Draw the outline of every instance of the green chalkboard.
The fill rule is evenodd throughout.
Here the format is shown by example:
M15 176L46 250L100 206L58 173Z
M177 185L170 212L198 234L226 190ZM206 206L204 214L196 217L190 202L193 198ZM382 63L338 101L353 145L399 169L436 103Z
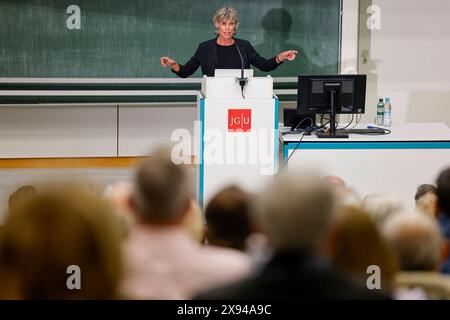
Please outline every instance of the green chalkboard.
M165 78L176 77L169 70L161 67L158 60L161 55L169 55L181 63L186 62L193 54L199 43L214 37L213 14L225 2L214 0L30 0L0 0L0 77L29 77L62 78L86 77L101 78ZM275 76L296 76L300 74L336 73L338 69L339 46L340 0L244 0L227 2L235 7L240 15L239 37L250 41L261 55L271 57L282 50L296 49L301 52L297 60L283 65L271 74ZM76 5L80 11L66 10L72 5ZM79 30L76 17L80 17ZM195 76L201 76L199 70Z

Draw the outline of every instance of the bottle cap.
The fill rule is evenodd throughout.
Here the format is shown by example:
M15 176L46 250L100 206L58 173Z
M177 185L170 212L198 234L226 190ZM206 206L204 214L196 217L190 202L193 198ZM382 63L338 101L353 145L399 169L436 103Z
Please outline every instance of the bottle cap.
M390 98L386 98L386 103L390 103Z

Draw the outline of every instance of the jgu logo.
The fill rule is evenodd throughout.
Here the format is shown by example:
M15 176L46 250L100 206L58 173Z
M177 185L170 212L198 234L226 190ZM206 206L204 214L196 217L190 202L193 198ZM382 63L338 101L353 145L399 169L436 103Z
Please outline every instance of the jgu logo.
M228 131L231 132L239 131L242 132L250 132L251 130L251 109L229 109L228 112Z

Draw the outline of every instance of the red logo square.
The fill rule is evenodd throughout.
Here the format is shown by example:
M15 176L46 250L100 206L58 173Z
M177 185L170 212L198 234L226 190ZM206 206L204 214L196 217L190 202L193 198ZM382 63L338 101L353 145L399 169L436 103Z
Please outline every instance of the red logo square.
M234 132L238 131L241 132L250 132L251 130L251 109L229 109L228 112L228 131L230 132Z

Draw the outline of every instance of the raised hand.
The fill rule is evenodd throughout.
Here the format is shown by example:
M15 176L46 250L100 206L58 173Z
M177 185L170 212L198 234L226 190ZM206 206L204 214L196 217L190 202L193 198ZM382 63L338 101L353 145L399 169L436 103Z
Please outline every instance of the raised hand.
M291 61L295 59L297 54L298 54L298 51L294 50L287 50L289 51L285 51L278 54L277 57L278 62L282 62L287 59L287 60Z
M164 56L160 58L160 62L163 67L171 66L176 63L172 58L165 56Z

